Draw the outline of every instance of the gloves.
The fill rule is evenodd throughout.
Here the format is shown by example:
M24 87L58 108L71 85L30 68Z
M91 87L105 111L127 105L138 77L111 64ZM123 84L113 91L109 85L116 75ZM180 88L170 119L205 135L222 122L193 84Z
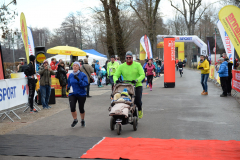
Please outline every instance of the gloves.
M74 75L74 77L79 83L79 78L76 76L78 75Z
M137 80L132 80L132 83L135 83L133 84L137 83Z
M67 88L67 92L69 92L70 88Z

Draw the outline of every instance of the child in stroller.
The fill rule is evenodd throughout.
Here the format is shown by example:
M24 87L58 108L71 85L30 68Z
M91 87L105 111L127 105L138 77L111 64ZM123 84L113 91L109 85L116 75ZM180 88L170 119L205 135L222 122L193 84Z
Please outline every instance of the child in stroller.
M135 132L137 129L137 125L138 121L137 117L133 117L133 113L136 112L136 107L134 103L135 96L134 87L132 84L124 83L120 83L115 86L112 95L113 99L111 102L111 107L109 108L110 114L109 112L109 116L112 116L110 122L110 126L111 130L114 130L116 125L118 135L120 135L122 129L122 125L131 124L133 125L133 128ZM122 81L125 82L127 81Z

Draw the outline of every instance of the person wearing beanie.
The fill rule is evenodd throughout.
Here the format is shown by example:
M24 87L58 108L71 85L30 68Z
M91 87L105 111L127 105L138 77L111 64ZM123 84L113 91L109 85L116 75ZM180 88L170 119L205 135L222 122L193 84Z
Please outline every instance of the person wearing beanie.
M55 75L57 75L56 78L58 78L60 83L60 85L62 88L62 96L63 98L67 98L66 93L67 78L67 74L68 72L66 71L64 66L65 66L64 62L62 61L58 64L57 71L58 74Z
M94 71L93 67L88 64L88 59L86 59L88 58L84 59L84 63L83 64L80 68L80 71L86 74L86 75L88 79L88 86L86 87L87 91L87 96L88 98L92 97L89 95L90 87L90 78L92 73L94 73Z
M117 70L119 66L119 64L116 60L115 62L115 56L113 55L111 56L111 60L112 61L108 62L107 67L107 73L110 80L110 82L112 85L112 91L114 86L113 76Z
M40 79L40 88L41 98L41 102L44 110L45 109L49 109L51 108L48 104L51 92L51 75L55 75L55 73L51 68L49 65L47 60L44 60L43 64L42 65L39 70L39 74L41 78Z
M81 119L81 126L84 127L85 127L85 119L84 121L85 116L84 103L85 105L86 97L87 93L85 88L89 85L88 79L85 73L81 72L80 70L80 66L79 62L74 62L73 65L73 73L70 74L68 80L68 87L67 92L69 92L69 101L71 113L74 120L73 121L71 125L71 127L76 127L74 126L78 123L76 107L76 103L78 102Z
M125 56L126 60L127 61L119 66L119 67L113 76L114 83L116 83L116 82L121 75L122 75L124 80L134 82L135 86L135 100L134 105L135 103L138 108L138 117L140 120L143 116L142 101L142 89L143 91L142 85L142 81L145 77L145 74L143 69L140 63L133 61L133 56L131 51L128 51ZM135 117L137 117L137 113L135 111L133 115Z
M38 112L33 106L33 101L35 92L36 82L34 75L36 74L35 67L35 57L34 55L30 55L29 57L30 63L29 63L24 71L25 75L27 76L28 82L29 91L29 95L28 102L29 100L30 113Z

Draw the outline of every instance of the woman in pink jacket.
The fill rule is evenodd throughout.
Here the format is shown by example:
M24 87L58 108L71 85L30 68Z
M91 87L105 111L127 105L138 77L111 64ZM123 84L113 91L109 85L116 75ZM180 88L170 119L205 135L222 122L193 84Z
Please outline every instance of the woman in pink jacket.
M153 75L155 70L155 66L152 64L152 60L149 60L147 65L145 66L145 70L147 78L148 83L150 88L150 91L152 91L152 85Z

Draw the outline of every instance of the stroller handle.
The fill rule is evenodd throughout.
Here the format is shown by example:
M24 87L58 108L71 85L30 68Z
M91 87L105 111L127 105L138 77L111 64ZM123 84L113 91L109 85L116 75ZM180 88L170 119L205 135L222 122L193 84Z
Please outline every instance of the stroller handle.
M137 81L134 80L130 81L126 80L122 81L117 80L116 83L116 84L125 83L133 83L134 85L135 87L137 82Z

